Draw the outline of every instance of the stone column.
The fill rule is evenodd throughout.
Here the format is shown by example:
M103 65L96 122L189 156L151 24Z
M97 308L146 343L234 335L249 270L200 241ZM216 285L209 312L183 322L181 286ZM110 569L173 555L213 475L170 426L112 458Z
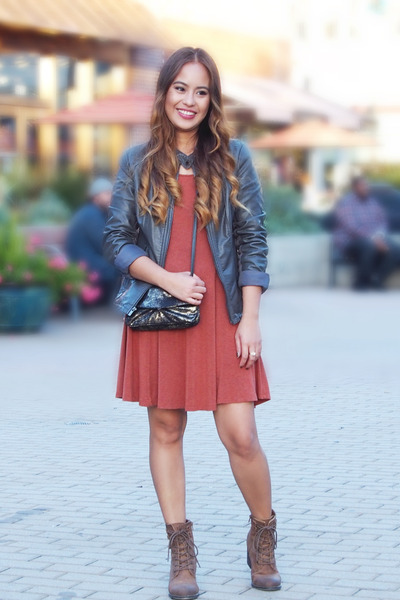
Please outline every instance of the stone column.
M45 101L54 113L57 109L57 94L58 90L56 57L47 55L39 57L38 72L38 91L40 99ZM51 124L44 124L39 126L38 133L38 143L40 160L46 169L51 170L56 168L58 155L58 136L57 125Z
M79 61L76 65L75 81L76 83L74 91L73 100L76 108L90 104L94 101L94 87L95 67L93 61ZM89 124L80 124L75 127L75 144L76 160L78 167L89 171L93 169L94 147L94 138L93 125Z

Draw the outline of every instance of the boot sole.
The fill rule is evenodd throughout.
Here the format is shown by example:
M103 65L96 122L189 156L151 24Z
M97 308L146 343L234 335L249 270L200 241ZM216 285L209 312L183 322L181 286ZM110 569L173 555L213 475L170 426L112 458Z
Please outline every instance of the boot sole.
M191 595L182 596L172 595L173 594L169 593L169 598L171 598L173 600L195 600L199 597L200 593L199 591L197 594Z
M281 589L281 585L273 587L266 588L264 587L260 587L253 584L251 584L251 587L255 589L268 592L278 591Z
M264 591L278 591L282 588L281 584L277 586L267 588L254 585L255 584L251 583L251 588L252 586L255 590L256 589ZM249 552L247 555L247 563L249 568L251 569L251 563L249 555Z
M169 598L170 598L173 600L196 600L199 596L200 595L199 593L195 595L185 596L177 596L169 594Z

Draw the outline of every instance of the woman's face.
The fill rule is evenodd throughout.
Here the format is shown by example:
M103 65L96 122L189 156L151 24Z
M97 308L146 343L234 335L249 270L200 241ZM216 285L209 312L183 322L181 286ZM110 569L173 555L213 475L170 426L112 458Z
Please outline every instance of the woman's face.
M165 101L165 111L168 118L177 131L184 132L195 132L207 114L210 103L210 92L209 88L210 80L207 69L201 63L191 62L185 64L179 72L168 90Z

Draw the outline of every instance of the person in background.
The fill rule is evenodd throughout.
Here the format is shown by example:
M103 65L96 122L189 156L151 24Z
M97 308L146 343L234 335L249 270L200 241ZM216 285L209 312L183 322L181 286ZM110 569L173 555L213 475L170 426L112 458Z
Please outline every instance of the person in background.
M333 234L333 240L335 247L355 264L355 275L353 286L355 290L376 289L382 289L386 280L393 271L400 263L400 246L391 240L388 234L388 224L385 212L377 200L372 196L366 179L362 176L357 176L352 179L351 191L339 201L334 212L335 216L335 222Z
M84 263L94 283L101 288L100 303L107 303L115 292L119 276L117 270L103 257L103 234L112 195L112 182L105 178L96 178L90 185L88 192L88 202L78 210L72 219L68 229L66 241L66 252L70 261Z

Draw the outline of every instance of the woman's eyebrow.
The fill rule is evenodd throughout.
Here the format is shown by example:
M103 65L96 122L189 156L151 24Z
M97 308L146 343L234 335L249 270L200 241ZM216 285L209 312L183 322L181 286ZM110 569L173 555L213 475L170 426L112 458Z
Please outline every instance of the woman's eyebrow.
M178 80L173 82L173 85L179 84L183 85L187 87L188 85L188 84L182 81L181 81ZM197 86L196 89L203 89L208 90L210 89L206 86Z

